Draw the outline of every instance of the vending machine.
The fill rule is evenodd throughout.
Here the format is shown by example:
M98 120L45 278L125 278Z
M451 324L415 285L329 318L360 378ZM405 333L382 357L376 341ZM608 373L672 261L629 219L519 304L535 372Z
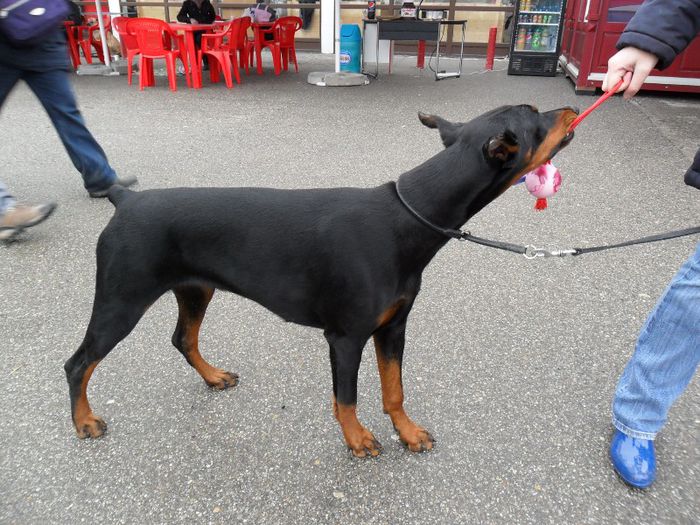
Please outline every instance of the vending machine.
M508 74L520 75L555 76L559 55L566 0L517 0L514 16L515 23L512 38Z

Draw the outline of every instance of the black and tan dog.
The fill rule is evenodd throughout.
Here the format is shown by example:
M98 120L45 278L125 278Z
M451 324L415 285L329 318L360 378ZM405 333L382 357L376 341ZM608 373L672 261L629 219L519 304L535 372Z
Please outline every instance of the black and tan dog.
M238 376L210 365L198 351L198 332L215 289L230 291L258 302L285 320L323 329L329 345L333 384L333 410L354 456L378 455L381 446L356 417L357 382L362 350L369 338L374 337L385 411L410 451L431 450L434 438L404 412L401 370L407 318L420 288L422 271L448 239L422 223L397 197L397 185L392 181L372 189L348 188L287 190L256 188L184 188L134 192L116 186L108 195L117 210L98 241L96 288L92 316L80 349L65 363L74 423L79 437L99 437L107 427L91 410L86 394L88 382L97 364L129 334L152 303L169 290L174 290L180 311L172 342L210 387L221 389L237 385ZM419 114L422 124L439 130L445 149L419 166L401 175L398 181L403 198L422 218L442 227L457 228L512 185L524 173L552 158L571 138L567 131L577 112L570 108L541 113L529 105L501 107L464 124Z

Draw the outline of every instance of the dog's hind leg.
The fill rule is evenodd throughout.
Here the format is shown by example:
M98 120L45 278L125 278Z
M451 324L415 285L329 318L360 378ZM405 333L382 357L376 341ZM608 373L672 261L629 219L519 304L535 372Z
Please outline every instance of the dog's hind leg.
M72 357L67 360L64 366L69 387L72 417L78 437L82 439L89 437L95 438L101 436L106 430L106 423L93 413L87 398L87 386L95 367L122 339L128 335L143 315L151 302L139 304L133 300L125 301L114 296L103 299L98 291L96 295L91 319L83 341Z
M345 336L338 336L329 332L324 333L330 345L330 356L333 380L333 408L334 414L340 425L347 445L355 457L365 457L368 453L372 456L377 456L381 451L381 444L376 440L371 432L360 423L356 416L357 388L358 373L363 349L365 341L358 340Z
M235 386L238 382L238 375L212 366L199 354L198 343L199 331L208 305L214 295L214 289L203 286L181 286L174 289L179 309L178 322L172 338L172 343L183 355L189 364L194 367L208 385L216 389L223 389Z
M389 415L395 428L398 432L401 440L412 452L419 452L432 449L434 440L428 431L414 423L406 413L403 406L402 362L405 340L406 319L402 319L395 323L393 322L379 328L374 334L374 340L378 366L381 382L384 412Z

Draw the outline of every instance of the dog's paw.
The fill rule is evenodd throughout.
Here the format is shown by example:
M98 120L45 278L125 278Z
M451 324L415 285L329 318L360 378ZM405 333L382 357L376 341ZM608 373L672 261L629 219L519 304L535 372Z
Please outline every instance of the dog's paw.
M215 371L208 377L205 380L208 386L217 390L221 390L234 387L239 383L239 375L235 373L229 372L219 369L215 369Z
M74 421L77 435L80 439L91 438L97 438L101 436L105 433L107 426L103 419L90 413L79 421Z
M363 429L362 433L356 437L348 441L347 444L354 457L362 458L369 457L376 457L382 452L382 445L377 441L369 430Z
M412 452L422 452L432 450L436 441L427 430L414 424L412 427L402 429L399 433L399 438L404 445Z

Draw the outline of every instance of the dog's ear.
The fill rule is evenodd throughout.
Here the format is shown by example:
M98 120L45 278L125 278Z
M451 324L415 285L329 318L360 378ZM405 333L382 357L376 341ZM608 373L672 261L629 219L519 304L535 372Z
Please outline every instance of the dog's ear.
M517 154L519 150L519 146L517 138L513 132L506 130L505 132L491 137L486 143L483 148L485 157L490 161L497 162L504 164L514 158Z
M443 143L446 148L455 143L459 137L459 131L461 124L453 123L435 115L430 115L418 112L418 116L420 121L426 126L433 129L438 129Z

